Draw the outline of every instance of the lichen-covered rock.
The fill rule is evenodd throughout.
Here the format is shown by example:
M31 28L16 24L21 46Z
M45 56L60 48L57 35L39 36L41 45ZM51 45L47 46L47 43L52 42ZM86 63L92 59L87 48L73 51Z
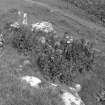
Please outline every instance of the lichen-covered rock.
M85 105L79 96L77 99L73 94L72 94L68 92L65 92L62 96L63 102L64 100L65 105Z
M54 32L54 29L51 23L44 21L40 22L38 22L34 24L32 24L32 31L36 30L37 31L42 31L46 33L53 32Z
M62 99L65 104L66 105L85 105L81 98L78 94L78 93L75 88L71 87L70 86L70 91L69 92L67 91L64 92L61 96Z
M34 87L38 87L38 86L41 82L42 81L38 78L33 76L26 76L28 75L21 77L21 80L26 82L26 83L30 84L30 86Z

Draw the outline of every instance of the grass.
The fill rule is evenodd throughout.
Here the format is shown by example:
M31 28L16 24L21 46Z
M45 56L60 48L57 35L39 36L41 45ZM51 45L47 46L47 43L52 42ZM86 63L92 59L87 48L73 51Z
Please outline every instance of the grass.
M52 33L47 34L42 32L36 32L34 33L29 30L29 28L22 26L18 29L17 30L13 29L9 30L9 24L5 24L7 25L7 27L2 28L5 34L6 45L13 47L18 53L16 54L23 55L26 57L30 57L31 61L33 65L38 67L38 70L44 78L45 79L48 81L57 82L61 84L71 85L72 82L74 77L75 79L79 72L80 74L86 71L90 71L90 69L88 69L92 67L93 60L92 62L93 56L92 48L90 43L87 43L90 45L86 46L85 47L86 41L85 39L75 39L75 37L73 41L74 42L66 44L69 39L66 38L66 36L55 38L55 35ZM17 92L12 94L10 93L9 93L11 97L9 100L8 97L5 104L11 104L9 105L16 103L21 105L22 104L30 104L30 105L34 103L41 105L46 104L44 105L48 105L48 103L52 105L54 104L55 105L59 104L57 100L53 97L49 96L52 98L48 100L48 96L44 93L45 94L42 99L43 92L36 91L34 96L29 93L31 92L27 92L27 88L25 92L19 87L20 90L18 92L18 86L17 84L11 84L10 87L6 87L8 93L9 89L15 91ZM46 42L44 46L39 40L41 36L42 37L43 35L46 39ZM8 59L9 63L11 61L9 57L8 55ZM34 67L32 71L35 73L35 68ZM5 94L5 90L4 93L4 97L6 97ZM15 96L15 98L12 98L12 96ZM57 42L61 44L60 45L58 44L57 43ZM17 75L15 74L15 76L19 76ZM53 101L50 100L53 99ZM17 89L17 90L13 90L16 89ZM20 93L23 92L25 93Z
M81 74L79 69L84 61L83 59L85 58L86 62L88 62L87 59L92 57L85 56L89 54L84 53L86 52L81 50L79 51L78 49L78 45L81 45L81 39L75 39L74 42L75 43L73 48L70 52L69 47L71 46L68 44L64 46L65 45L61 43L62 47L57 46L55 47L51 41L50 42L51 37L45 37L48 38L47 47L43 48L45 47L37 40L35 40L39 38L39 36L44 36L44 34L40 32L41 33L34 33L35 37L36 36L34 40L33 34L32 32L32 37L30 34L30 32L26 27L21 29L23 31L23 35L21 32L17 33L14 30L14 34L12 33L11 35L11 31L7 31L9 29L8 28L2 31L6 31L5 38L6 37L5 41L6 40L7 41L9 46L5 54L1 58L0 62L3 68L2 69L3 72L0 74L5 78L2 82L2 83L6 85L3 85L0 93L2 93L2 92L4 88L4 92L3 95L4 99L7 98L6 103L4 103L4 105L8 105L15 104L15 102L20 105L28 104L39 103L39 100L41 103L40 104L43 105L42 103L46 103L45 104L50 103L50 99L47 99L46 93L45 96L41 101L40 98L41 97L43 92L42 91L38 97L37 98L35 94L39 94L39 91L34 93L34 95L30 94L30 91L28 91L29 88L23 91L20 88L19 92L17 88L19 86L18 85L12 82L16 82L16 80L12 81L9 78L7 74L14 73L15 77L19 76L15 74L15 66L17 66L22 55L24 54L24 56L26 59L29 55L33 65L32 71L30 68L28 70L27 66L23 72L27 72L25 71L32 72L31 74L35 74L37 68L37 71L42 71L45 69L38 67L40 68L34 67L39 65L36 64L37 58L36 60L37 57L41 58L41 55L44 59L43 58L42 61L44 60L44 64L45 64L44 68L48 68L48 71L49 71L49 67L48 67L50 64L50 67L54 68L55 71L60 69L59 64L62 67L60 72L63 74L64 72L64 76L62 76L56 80L52 75L58 75L59 73L54 74L51 72L46 73L46 71L44 71L45 74L42 73L42 75L47 75L46 77L51 81L53 79L57 81L61 79L60 83L64 84L69 78L65 77L68 75L65 71L66 69L68 72L69 67L70 59L72 60L75 58L76 50L77 52L81 52L80 54L80 58L81 60L77 67L77 65L74 65L76 69L76 72L72 72L74 73L73 76L79 80L81 78L83 82L81 83L83 87L83 88L80 94L83 100L86 104L87 105L96 105L96 101L94 97L94 96L96 92L96 89L98 93L100 93L99 88L102 89L102 87L105 87L104 80L104 57L99 56L95 61L97 61L93 72L88 71L88 69L82 69L83 71ZM32 42L31 44L32 48L33 49L28 49L31 47L23 45L27 43L27 40L24 39L25 37L24 37L22 41L21 42L21 38L24 34L29 35L31 36L30 38L26 38L31 40L33 40L28 42ZM89 72L92 77L85 80L84 73L85 72L87 76L88 72ZM49 49L48 45L51 45L54 50L56 49L57 51L57 53L52 53L52 49ZM45 59L44 57L46 56L49 58L51 58L51 56L54 56L54 63L53 60ZM56 100L53 96L53 100L55 100L52 105L57 105L58 100ZM8 82L8 80L4 77L7 76L10 81L9 82L8 86L7 87L5 82ZM12 47L16 48L14 49L10 48L11 44L13 45L15 43L17 45ZM59 58L60 53L61 49L65 53L61 54L61 58ZM60 40L61 42L65 42L65 37L62 39L61 37ZM74 53L73 57L70 58L71 52L72 50ZM15 98L12 98L12 96L11 91L13 92L13 96L15 96ZM100 81L103 86L100 86ZM4 70L6 71L6 70L10 72L4 72ZM9 98L8 94L10 94L10 96L11 98ZM43 101L45 100L47 100L47 102L47 103ZM75 60L72 62L75 64ZM89 32L85 32L88 37L87 33ZM76 60L78 57L79 56L76 56ZM13 41L15 42L13 43L10 42ZM28 52L27 54L28 50L32 50ZM6 97L6 92L8 93ZM24 95L22 96L19 95L23 94ZM70 79L72 78L69 75ZM22 97L25 96L27 96L24 98ZM15 51L13 50L17 50L17 52ZM70 82L69 80L67 84ZM92 35L88 34L93 37ZM14 40L15 38L18 39ZM85 45L83 44L82 43L83 46L82 47ZM20 37L17 37L19 35ZM42 47L43 49L43 50L41 49ZM65 50L65 51L63 50L64 48ZM92 51L90 50L89 50L90 52ZM61 62L61 64L58 63ZM87 72L84 71L87 70ZM80 75L80 77L77 76ZM75 80L74 77L73 80ZM16 93L14 92L15 90L16 92ZM84 35L85 31L83 34ZM34 42L34 45L32 45L33 44ZM44 56L42 55L45 54ZM91 61L90 59L88 60ZM48 66L46 65L49 64ZM27 73L22 73L25 74ZM18 40L18 43L17 42L17 41ZM61 61L62 59L62 63ZM96 74L96 78L95 76Z
M96 17L96 19L100 21L104 24L105 20L105 12L104 14L105 7L104 9L105 1L103 0L87 0L89 1L85 0L69 0L69 2L77 7L82 9L83 10L87 13L89 14L87 15L94 15L92 16ZM96 20L94 19L93 19L94 21Z

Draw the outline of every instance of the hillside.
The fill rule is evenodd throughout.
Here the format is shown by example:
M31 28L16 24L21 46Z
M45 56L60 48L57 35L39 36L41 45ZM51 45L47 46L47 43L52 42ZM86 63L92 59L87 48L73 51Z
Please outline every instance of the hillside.
M69 91L69 93L76 93L68 87L74 87L76 90L75 83L80 84L81 88L78 93L85 105L105 105L105 65L104 67L105 61L105 31L103 26L99 24L93 22L86 18L85 17L81 18L82 15L78 15L73 8L69 11L66 9L59 7L56 0L52 2L51 0L37 1L33 2L24 0L25 1L15 0L0 0L0 12L1 10L0 17L0 41L3 34L3 39L0 43L0 105L60 105L65 105L60 97L65 91L63 90ZM39 89L34 88L25 82L22 82L20 78L27 75L38 77L42 82ZM46 21L52 24L45 23L50 27L51 33L46 33L48 28L42 28L41 32L39 31L32 32L31 28L33 23L38 25L32 27L37 27L42 23ZM27 13L27 20L28 24L22 25L23 17L24 13ZM86 3L81 0L78 4ZM14 25L11 29L10 24ZM19 22L19 30L17 27ZM46 29L44 33L42 32ZM88 11L92 11L91 9Z

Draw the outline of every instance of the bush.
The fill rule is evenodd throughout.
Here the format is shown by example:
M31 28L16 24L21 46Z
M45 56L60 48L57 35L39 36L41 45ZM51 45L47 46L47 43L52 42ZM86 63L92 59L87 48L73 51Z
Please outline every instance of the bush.
M45 78L48 80L55 82L57 81L61 83L68 84L70 84L73 79L76 75L77 73L81 73L87 71L92 70L92 67L94 59L94 52L92 48L92 44L84 39L80 39L72 38L69 36L64 35L62 38L56 38L54 33L45 33L41 31L35 32L30 31L27 27L25 27L21 26L19 29L11 30L12 35L13 33L11 40L12 38L12 46L17 49L17 51L22 53L25 54L29 54L27 55L31 57L31 59L35 59L32 61L34 61L33 64L37 64L38 67L40 72L43 76ZM41 41L43 37L45 41Z
M43 49L44 50L38 57L37 63L40 69L40 72L47 78L52 81L58 81L62 83L69 84L72 80L73 75L74 72L81 73L87 71L92 70L93 61L94 57L94 51L92 49L92 44L83 39L73 39L73 41L69 43L66 42L70 40L68 39L64 36L60 41L60 44L58 48L56 49L55 44L56 40L53 44L53 46L50 45L46 42L46 46L48 46ZM53 47L51 48L49 48L49 46ZM46 52L47 49L47 54Z
M11 34L13 34L12 39L11 43L12 41L12 46L18 50L18 52L21 52L25 54L29 52L30 50L31 52L32 47L32 43L30 39L31 35L32 37L32 33L28 28L24 27L20 27L22 28L12 30L13 33Z

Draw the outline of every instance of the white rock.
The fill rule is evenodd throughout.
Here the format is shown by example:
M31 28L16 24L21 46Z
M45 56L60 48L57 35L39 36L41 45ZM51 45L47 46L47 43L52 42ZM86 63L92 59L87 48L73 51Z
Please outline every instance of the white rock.
M85 105L78 93L78 91L80 88L81 87L80 84L75 84L74 89L73 87L69 87L70 91L66 91L66 89L64 92L61 96L62 99L65 104L65 105ZM74 104L72 104L72 103L73 103Z
M69 39L71 37L67 35L66 38Z
M47 33L50 32L54 32L54 30L52 24L48 22L44 21L40 22L38 22L34 24L32 24L32 31L36 30L37 31L42 31Z
M66 93L65 91L61 97L63 101L65 104L66 105L85 105L79 96L77 97L71 93L66 91Z
M14 22L14 23L9 26L16 28L19 28L20 26L18 22Z
M75 84L75 88L78 93L81 89L82 88L80 84Z
M23 62L23 66L25 66L30 64L32 63L28 60L24 60Z
M27 13L24 13L23 16L23 20L22 24L24 25L28 25L27 18Z
M51 83L50 83L52 86L57 87L59 85Z
M38 78L33 76L25 76L21 78L21 80L26 81L29 85L30 83L30 86L34 87L38 87L38 86L41 82L42 81Z
M68 44L73 42L73 37L72 36L68 38L66 39L68 39L67 42Z

